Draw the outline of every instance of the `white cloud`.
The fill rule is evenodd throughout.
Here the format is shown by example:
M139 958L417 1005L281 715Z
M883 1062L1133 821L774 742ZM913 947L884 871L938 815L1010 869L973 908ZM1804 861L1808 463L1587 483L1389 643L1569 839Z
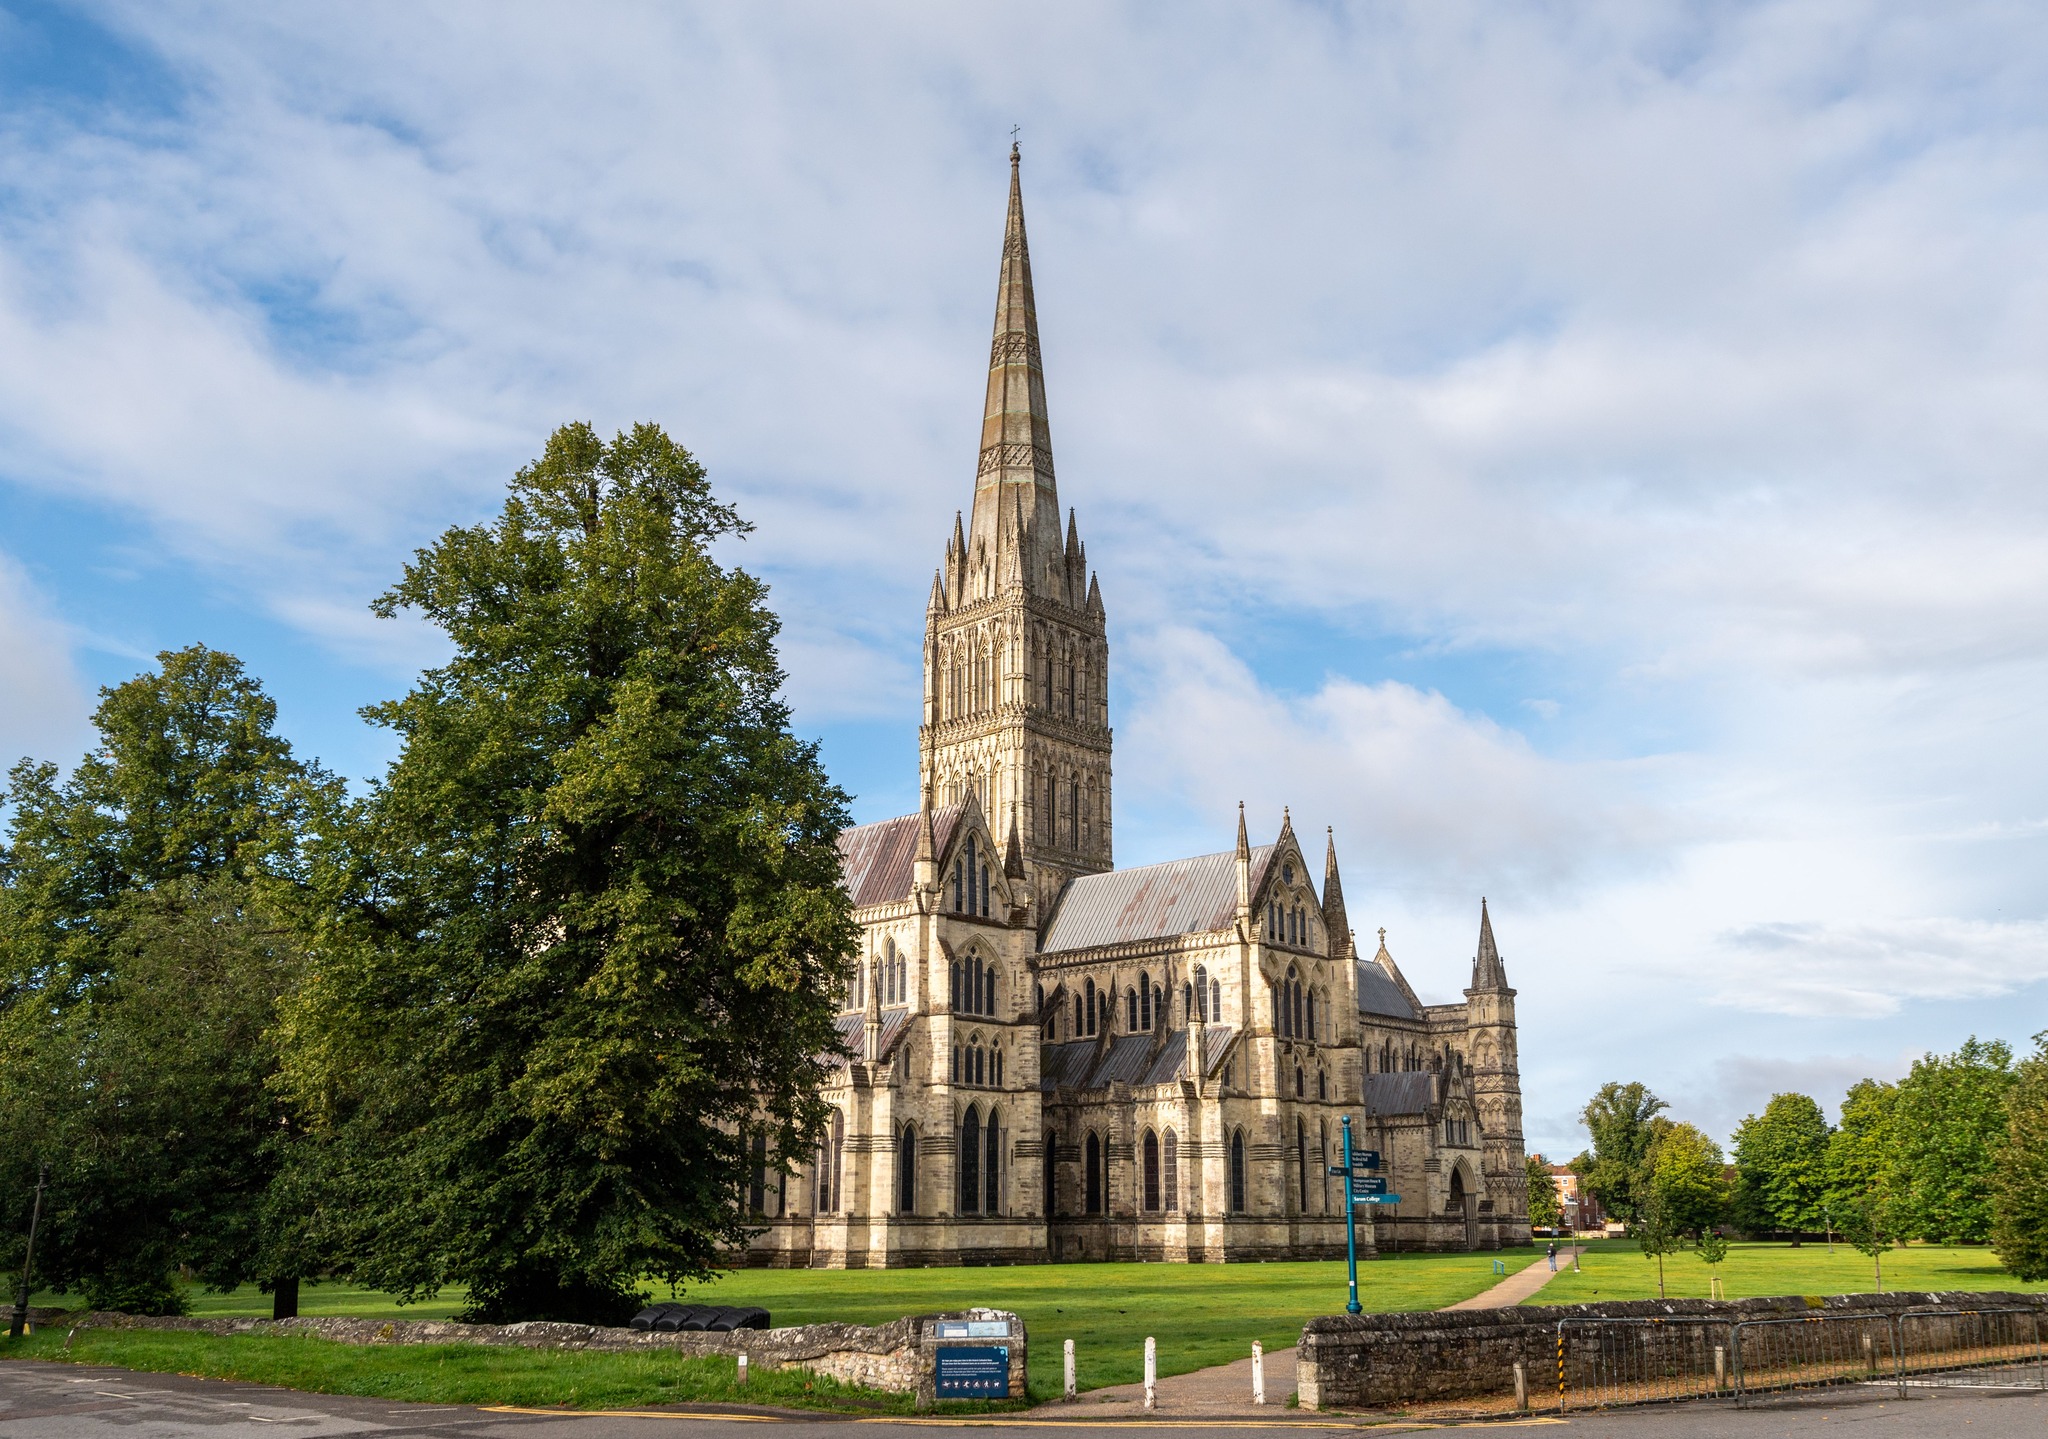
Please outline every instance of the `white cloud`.
M1962 1024L2038 973L2048 775L2037 737L2048 686L2048 168L2048 20L2022 6L1958 3L1934 15L1796 0L1733 7L1223 6L1157 11L1045 4L1024 24L994 9L354 6L345 12L125 3L96 12L161 59L177 98L161 110L0 108L0 440L7 484L134 519L214 585L307 635L309 653L392 670L421 662L433 638L362 617L411 547L479 514L560 420L664 421L761 526L738 557L772 579L801 724L900 718L907 768L925 584L971 476L1009 124L1020 121L1060 481L1102 574L1117 649L1119 849L1128 859L1224 846L1240 796L1269 831L1287 801L1304 831L1334 822L1355 893L1433 993L1456 988L1477 893L1508 894L1539 1113L1565 1114L1587 1081L1635 1072L1676 1094L1762 1044L1841 1055L1914 1048L1902 1027ZM1389 675L1329 646L1272 665L1243 662L1306 621L1448 661ZM28 675L43 715L82 712L46 619ZM1461 689L1454 661L1518 672Z
M1462 712L1442 695L1391 681L1369 684L1331 676L1313 693L1292 699L1271 693L1214 637L1181 626L1147 634L1124 663L1138 697L1119 738L1121 805L1178 806L1215 821L1242 798L1262 835L1278 827L1277 807L1290 802L1313 851L1312 825L1333 824L1341 855L1382 888L1409 884L1470 894L1573 885L1597 869L1654 867L1674 837L1670 820L1640 794L1645 766L1560 762L1537 753L1522 736L1481 715Z
M1912 1000L2000 997L2048 979L2048 921L1989 922L1932 916L1866 923L1773 922L1749 925L1718 937L1724 956L1718 975L1718 999L1734 1007L1797 1015L1890 1015Z
M82 748L89 730L86 720L92 704L71 659L69 637L62 623L53 618L16 563L0 554L0 767L24 756L68 765Z

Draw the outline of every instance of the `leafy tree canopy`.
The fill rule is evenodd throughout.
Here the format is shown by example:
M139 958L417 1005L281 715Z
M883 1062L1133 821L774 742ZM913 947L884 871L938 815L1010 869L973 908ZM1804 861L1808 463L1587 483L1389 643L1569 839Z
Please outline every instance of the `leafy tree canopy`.
M1650 1192L1656 1195L1673 1230L1697 1235L1724 1221L1729 1206L1729 1187L1724 1174L1724 1160L1719 1146L1701 1130L1688 1123L1676 1123L1658 1136L1646 1160Z
M1817 1232L1823 1228L1830 1128L1817 1102L1798 1092L1774 1095L1761 1115L1747 1116L1736 1131L1734 1149L1737 1178L1733 1199L1736 1222L1751 1234L1774 1231Z
M1991 1242L2007 1270L2020 1280L2048 1280L2048 1031L2035 1036L2035 1053L2018 1066L2007 1099L2007 1130L1994 1152Z
M1896 1086L1865 1078L1850 1088L1841 1105L1841 1124L1829 1135L1824 1210L1829 1222L1839 1229L1839 1218L1866 1202L1891 1203L1890 1187L1892 1154L1891 1115L1897 1095Z
M322 857L317 968L288 1017L288 1082L318 1136L302 1178L317 1206L322 1251L358 1280L409 1296L464 1282L479 1318L616 1318L641 1274L677 1282L708 1274L718 1254L742 1240L750 1133L766 1134L772 1163L787 1164L817 1141L826 1111L815 1093L838 1060L834 999L857 941L834 844L847 812L812 746L791 735L763 585L713 557L712 546L746 531L692 457L651 424L606 442L580 423L556 431L491 524L446 532L375 608L416 610L447 632L455 654L404 697L365 712L398 735L403 751L357 812L348 845Z
M2007 1131L2006 1096L2014 1081L2011 1048L2001 1041L1979 1041L1973 1036L1954 1055L1925 1055L1898 1086L1890 1120L1891 1168L1890 1190L1898 1207L1897 1221L1907 1235L1936 1242L1983 1242L1990 1237L1995 1154Z
M1625 1220L1633 1219L1648 1190L1644 1165L1657 1131L1652 1120L1668 1106L1639 1082L1604 1084L1582 1112L1582 1120L1593 1139L1592 1161L1581 1174L1583 1187L1608 1211Z
M105 692L94 717L100 744L63 780L54 765L25 761L13 768L6 794L12 824L0 860L0 1184L5 1212L22 1209L37 1165L51 1167L39 1264L48 1276L81 1286L95 1303L149 1311L178 1307L173 1267L221 1287L277 1273L266 1195L288 1132L266 1083L276 1060L267 1037L276 1002L296 977L296 951L268 917L264 897L282 895L301 876L307 828L338 796L332 779L297 760L273 729L275 706L234 657L197 646L159 655L160 668Z
M1549 1163L1542 1154L1528 1154L1525 1161L1525 1172L1528 1200L1528 1212L1531 1225L1536 1228L1554 1229L1564 1224L1564 1211L1555 1180L1549 1172Z

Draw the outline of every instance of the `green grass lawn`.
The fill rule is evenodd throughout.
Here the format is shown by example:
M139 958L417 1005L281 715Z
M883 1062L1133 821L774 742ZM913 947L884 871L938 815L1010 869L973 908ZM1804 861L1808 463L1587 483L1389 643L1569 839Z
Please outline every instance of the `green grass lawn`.
M84 1330L67 1347L61 1326L11 1341L0 1330L0 1358L48 1359L253 1382L304 1391L434 1403L608 1409L695 1402L908 1413L912 1397L857 1389L798 1370L754 1372L744 1390L736 1384L736 1363L729 1358L630 1353L597 1353L472 1345L360 1346L297 1336L222 1336L150 1330Z
M1838 1241L1831 1256L1826 1244L1735 1243L1718 1269L1726 1298L1857 1293L1875 1290L1872 1260ZM1890 1251L1883 1259L1884 1290L2044 1291L2048 1284L2024 1283L2005 1273L1990 1249L1915 1245ZM1658 1297L1657 1266L1631 1240L1594 1241L1581 1263L1582 1273L1560 1272L1529 1304L1555 1304ZM1710 1268L1688 1250L1664 1257L1666 1295L1679 1298L1708 1298Z
M1118 1263L875 1271L741 1270L692 1291L690 1297L708 1302L758 1304L769 1309L777 1325L834 1321L874 1323L912 1313L980 1306L1017 1311L1028 1326L1032 1394L1052 1398L1060 1391L1063 1340L1076 1341L1078 1384L1085 1389L1141 1380L1144 1338L1156 1337L1160 1375L1181 1373L1246 1357L1255 1338L1270 1348L1292 1346L1307 1318L1342 1311L1348 1294L1342 1261L1231 1265ZM1499 1258L1511 1274L1535 1259L1534 1251L1512 1249L1501 1254L1397 1255L1360 1265L1360 1300L1367 1310L1432 1310L1468 1297L1499 1281L1491 1266Z
M336 1283L302 1285L299 1313L306 1317L329 1316L423 1320L453 1318L466 1303L466 1292L459 1288L445 1290L434 1300L402 1306L387 1293ZM186 1290L191 1314L197 1317L270 1317L273 1299L250 1284L223 1295L194 1288ZM33 1305L76 1309L85 1306L83 1296L44 1291L33 1298Z
M1245 1357L1254 1338L1271 1348L1292 1346L1307 1318L1342 1311L1347 1293L1342 1262L1231 1265L1085 1264L896 1270L738 1270L686 1293L691 1301L761 1305L778 1325L836 1322L876 1324L918 1313L983 1306L1017 1311L1026 1321L1030 1343L1030 1387L1034 1398L1052 1398L1060 1391L1063 1340L1076 1341L1078 1383L1085 1389L1141 1379L1143 1340L1156 1337L1161 1375L1180 1373ZM1476 1294L1498 1280L1492 1269L1497 1258L1511 1274L1536 1259L1536 1251L1514 1250L1499 1254L1397 1255L1360 1265L1361 1301L1368 1310L1432 1310ZM461 1307L460 1295L444 1294L437 1303L398 1307L388 1296L339 1286L308 1284L301 1290L301 1313L406 1318L444 1318ZM192 1294L193 1311L201 1315L269 1315L269 1297L249 1287L227 1295ZM401 1348L359 1350L372 1370L410 1352ZM38 1304L76 1303L66 1296L44 1295ZM213 1342L230 1346L254 1342L238 1338Z

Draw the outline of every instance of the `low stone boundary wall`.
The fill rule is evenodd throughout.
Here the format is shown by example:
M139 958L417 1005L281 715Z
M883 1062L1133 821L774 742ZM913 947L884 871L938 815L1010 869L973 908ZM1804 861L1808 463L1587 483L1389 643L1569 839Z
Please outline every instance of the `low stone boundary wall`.
M651 1331L538 1321L494 1326L445 1321L308 1317L280 1320L254 1318L146 1317L99 1311L66 1320L77 1327L160 1329L220 1335L298 1335L360 1345L466 1344L615 1352L654 1351L689 1356L747 1356L750 1369L799 1368L878 1391L915 1394L920 1408L933 1404L937 1351L949 1343L940 1338L941 1321L971 1321L984 1336L990 1323L1004 1323L1008 1336L975 1341L1008 1345L1011 1397L1025 1397L1027 1346L1025 1325L1019 1316L1005 1311L976 1309L910 1317L879 1326L826 1324L724 1333Z
M1646 1300L1563 1306L1516 1306L1501 1309L1331 1316L1312 1320L1303 1328L1297 1359L1297 1390L1302 1409L1377 1408L1494 1397L1513 1392L1513 1366L1523 1364L1533 1405L1557 1389L1557 1324L1564 1319L1630 1318L1738 1320L1823 1313L1895 1315L1909 1309L2044 1308L2044 1295L2009 1293L1895 1292L1809 1299L1797 1296L1726 1301Z

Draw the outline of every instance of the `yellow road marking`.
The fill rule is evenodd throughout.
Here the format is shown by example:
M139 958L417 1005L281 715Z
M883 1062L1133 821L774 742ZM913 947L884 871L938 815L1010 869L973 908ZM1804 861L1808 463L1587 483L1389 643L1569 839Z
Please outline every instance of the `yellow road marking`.
M1140 1420L1112 1418L1036 1419L990 1414L950 1416L840 1416L862 1424L893 1424L922 1427L1024 1427L1153 1429L1229 1427L1235 1429L1372 1429L1384 1432L1413 1432L1481 1427L1496 1428L1565 1424L1570 1421L1554 1417L1533 1417L1516 1420L1432 1421L1309 1419L1248 1420L1226 1415L1202 1418ZM500 1405L479 1407L480 1412L550 1417L633 1418L727 1422L799 1422L781 1416L741 1413L621 1410L585 1411Z
M854 1423L890 1423L928 1427L1053 1427L1139 1429L1174 1428L1293 1429L1310 1428L1373 1429L1388 1432L1404 1432L1481 1427L1494 1428L1567 1424L1568 1420L1552 1417L1533 1417L1517 1420L1431 1421L1310 1419L1292 1420L1248 1420L1229 1415L1179 1419L1054 1419L1010 1418L994 1414L983 1416L935 1416L863 1417Z
M498 1406L479 1406L480 1412L555 1417L584 1417L712 1420L728 1422L788 1422L780 1416L754 1414L681 1411L647 1411L629 1410L583 1411L502 1405Z

